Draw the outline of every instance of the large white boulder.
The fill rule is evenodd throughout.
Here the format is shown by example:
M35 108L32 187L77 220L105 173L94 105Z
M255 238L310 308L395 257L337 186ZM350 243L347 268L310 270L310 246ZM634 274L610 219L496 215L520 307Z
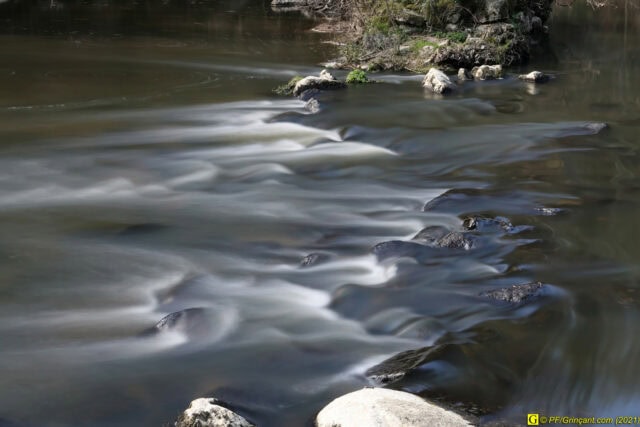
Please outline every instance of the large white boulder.
M401 391L379 388L367 388L341 396L330 403L316 415L316 427L434 427L456 427L471 426L470 422L457 414L430 403L415 395Z
M256 427L251 423L241 416L230 410L220 405L220 402L214 398L200 398L191 402L189 408L184 411L175 423L175 427Z
M440 70L436 68L431 68L424 77L423 82L423 86L434 93L441 94L447 93L455 90L456 86L449 78L445 73Z

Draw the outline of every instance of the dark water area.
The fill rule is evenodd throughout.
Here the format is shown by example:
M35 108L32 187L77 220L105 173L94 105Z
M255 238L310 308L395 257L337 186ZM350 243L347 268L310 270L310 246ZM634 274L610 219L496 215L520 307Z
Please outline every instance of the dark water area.
M443 100L423 92L420 76L388 73L375 77L383 83L321 94L319 112L311 115L302 101L274 96L270 90L297 74L318 73L320 64L336 53L330 35L310 31L314 23L296 14L274 14L265 2L156 3L60 2L0 2L0 420L26 426L155 426L170 422L196 397L216 395L261 426L310 426L316 412L335 397L370 384L365 370L399 352L443 343L444 351L389 387L410 391L481 415L483 421L502 419L524 424L526 413L600 417L637 414L640 407L639 277L640 131L640 8L632 2L594 11L586 5L555 7L548 50L539 52L529 64L510 73L539 69L556 75L547 85L531 86L512 77L499 81L471 83ZM413 247L400 256L377 259L371 248L385 241L407 241L428 225L460 232L468 215L506 216L514 228L471 231L475 244L469 249ZM545 284L539 296L521 304L497 303L481 293L534 280ZM140 336L168 313L199 307L192 321L153 336ZM311 253L323 254L316 265L300 267L301 258Z

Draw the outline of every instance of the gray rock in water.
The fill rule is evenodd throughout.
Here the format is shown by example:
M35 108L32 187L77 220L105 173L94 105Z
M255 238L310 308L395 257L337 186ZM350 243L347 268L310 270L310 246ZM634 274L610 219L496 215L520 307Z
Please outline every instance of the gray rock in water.
M140 334L142 336L152 336L163 332L180 329L181 330L186 330L191 326L200 324L205 320L206 314L206 308L187 308L189 309L182 310L168 314L159 321L152 327L147 329Z
M423 86L434 93L441 94L452 92L456 87L455 85L449 78L445 73L435 68L431 68L425 76L423 80Z
M305 109L306 110L314 114L319 112L320 110L320 105L317 99L315 98L310 98L306 103L304 107Z
M311 253L304 257L300 262L300 267L309 267L317 265L328 260L329 256L325 254L319 253Z
M462 233L454 231L452 231L437 241L434 245L438 247L469 250L473 247L473 240L469 237Z
M465 68L461 68L458 70L457 77L458 81L461 82L472 80L473 80L473 75Z
M367 388L341 396L334 400L319 412L316 418L316 427L422 427L426 426L435 427L455 427L472 426L469 422L459 415L428 402L419 397L412 394L400 391L378 388Z
M176 427L255 427L255 425L236 413L225 407L223 403L214 398L200 398L191 402L189 408L184 411L177 420L174 425Z
M338 80L326 70L323 70L318 77L314 76L308 76L297 82L293 90L293 96L301 96L305 91L312 90L328 90L345 88L346 84Z
M471 71L471 73L476 80L488 80L501 78L503 73L502 66L500 65L482 65L478 67L474 67Z
M534 210L541 215L546 216L553 216L567 213L567 210L562 208L539 207L538 207L537 206Z
M442 248L453 248L469 250L473 245L473 241L471 237L456 231L450 231L444 227L440 226L429 226L417 233L411 240L428 246Z
M415 235L411 240L414 241L431 246L433 245L437 245L437 242L449 233L449 231L446 227L440 226L430 226L423 229Z
M518 76L519 79L530 83L542 83L547 82L549 81L551 77L550 76L539 71L533 71L529 73L521 75Z
M394 240L392 241L383 242L376 245L372 248L372 251L380 261L390 258L403 257L415 257L419 255L421 250L425 249L424 245L412 242Z
M544 285L540 282L533 282L531 283L527 283L515 285L508 287L485 292L481 292L480 296L487 297L495 300L518 304L526 301L536 296L538 296Z
M464 219L463 222L463 226L466 230L489 231L505 231L509 232L514 230L514 227L508 219L504 217L487 218L480 216L472 216Z
M425 347L406 351L399 353L368 369L364 374L369 378L379 383L384 384L390 383L398 380L405 376L405 374L438 357L446 346L440 345L429 347Z

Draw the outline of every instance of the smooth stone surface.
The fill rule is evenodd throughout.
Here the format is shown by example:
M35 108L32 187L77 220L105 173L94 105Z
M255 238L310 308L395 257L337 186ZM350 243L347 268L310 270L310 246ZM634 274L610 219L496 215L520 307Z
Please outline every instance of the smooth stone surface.
M423 80L423 86L434 93L441 94L452 92L456 87L446 74L440 70L435 68L431 68L425 76Z
M409 393L393 390L377 388L367 388L344 395L336 399L320 411L316 419L316 427L422 427L426 426L437 427L455 427L472 425L460 415L437 406Z
M255 427L255 425L248 421L243 417L223 406L221 406L221 402L214 398L200 398L191 402L189 408L184 411L175 423L175 427Z

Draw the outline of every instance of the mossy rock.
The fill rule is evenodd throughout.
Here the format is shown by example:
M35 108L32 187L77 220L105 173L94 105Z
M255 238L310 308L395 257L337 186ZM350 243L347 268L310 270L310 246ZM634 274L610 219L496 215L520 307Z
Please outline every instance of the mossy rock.
M292 78L289 82L283 85L277 87L273 89L273 92L278 95L285 96L289 96L293 94L293 91L296 85L299 81L303 79L303 77L297 75Z

